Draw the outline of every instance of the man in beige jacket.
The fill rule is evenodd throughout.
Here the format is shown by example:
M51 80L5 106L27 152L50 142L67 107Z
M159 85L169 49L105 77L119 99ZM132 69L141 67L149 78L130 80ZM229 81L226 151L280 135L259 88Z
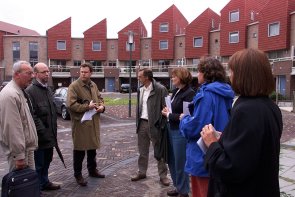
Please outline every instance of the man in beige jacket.
M24 89L29 85L30 85L34 76L33 70L31 66L28 62L24 61L17 61L13 66L13 79L4 87L0 93L0 144L7 158L9 165L9 171L12 171L14 169L21 169L28 166L32 169L35 169L34 158L34 151L38 145L38 139L34 122L30 112L31 109L29 107L30 101L24 93Z

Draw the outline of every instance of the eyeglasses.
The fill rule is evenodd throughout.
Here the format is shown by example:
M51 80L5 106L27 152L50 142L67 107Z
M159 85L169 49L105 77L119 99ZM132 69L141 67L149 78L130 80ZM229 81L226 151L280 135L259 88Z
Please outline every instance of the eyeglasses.
M36 73L46 74L46 73L50 74L50 71L41 71L43 72L38 72Z
M26 71L28 72L17 72L21 74L32 75L35 73L31 71Z

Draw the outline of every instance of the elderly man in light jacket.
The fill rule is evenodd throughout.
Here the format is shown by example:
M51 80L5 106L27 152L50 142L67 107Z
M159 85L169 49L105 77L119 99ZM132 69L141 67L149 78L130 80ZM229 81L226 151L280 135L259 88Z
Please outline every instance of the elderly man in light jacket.
M17 61L13 66L13 79L4 87L0 93L0 144L5 154L6 154L9 165L9 171L12 171L14 169L20 169L24 168L28 165L31 169L35 169L34 158L34 151L38 145L38 140L35 125L32 117L30 111L34 109L29 107L30 101L25 94L24 90L27 86L31 84L34 74L31 66L29 62L23 61Z

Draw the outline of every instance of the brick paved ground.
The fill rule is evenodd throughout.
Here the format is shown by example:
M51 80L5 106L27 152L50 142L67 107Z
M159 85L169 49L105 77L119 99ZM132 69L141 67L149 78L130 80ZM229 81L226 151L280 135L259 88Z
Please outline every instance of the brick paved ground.
M126 106L108 107L108 111L106 111L106 115L101 118L102 127L101 128L101 138L102 146L97 152L97 158L98 168L107 175L105 179L101 179L89 178L88 176L85 161L84 164L83 175L88 181L88 187L81 187L77 185L73 176L72 159L72 145L70 125L70 121L64 121L59 118L58 125L59 125L58 134L59 143L66 161L67 169L64 168L56 153L54 154L54 158L50 168L49 180L62 184L62 189L58 191L44 192L42 196L70 196L74 197L91 196L134 197L144 196L149 197L166 196L169 187L165 187L159 184L159 179L157 173L155 161L151 153L150 160L149 169L147 173L147 179L137 182L130 182L130 176L137 171L137 151L134 114L134 108L132 108L132 117L128 119L128 109ZM294 138L294 129L295 121L293 113L283 112L284 120L284 134L281 140L286 141L291 138ZM1 151L0 153L0 179L7 173L7 163Z

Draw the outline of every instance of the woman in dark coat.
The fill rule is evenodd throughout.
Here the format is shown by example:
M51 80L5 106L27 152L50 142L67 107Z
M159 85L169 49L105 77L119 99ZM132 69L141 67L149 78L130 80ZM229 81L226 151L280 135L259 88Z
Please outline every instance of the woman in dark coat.
M188 196L190 189L189 176L184 170L186 159L186 148L187 140L181 134L179 130L180 116L183 112L183 102L191 102L195 94L194 90L189 86L192 80L192 76L190 72L186 68L182 67L177 67L172 70L172 77L171 79L173 84L176 88L173 90L171 98L171 111L166 107L162 110L162 114L168 118L169 124L169 159L168 163L169 169L173 183L175 188L167 192L167 196L177 196L178 194L183 197Z
M206 125L202 130L201 135L205 143L209 148L205 157L205 165L209 171L210 175L208 197L218 197L280 197L279 182L279 167L280 139L282 131L282 118L280 110L274 102L267 96L274 90L275 85L269 62L267 56L261 51L253 49L245 49L234 54L229 60L230 78L233 89L239 97L234 104L229 122L222 134L219 141L214 134L214 129L212 125Z

